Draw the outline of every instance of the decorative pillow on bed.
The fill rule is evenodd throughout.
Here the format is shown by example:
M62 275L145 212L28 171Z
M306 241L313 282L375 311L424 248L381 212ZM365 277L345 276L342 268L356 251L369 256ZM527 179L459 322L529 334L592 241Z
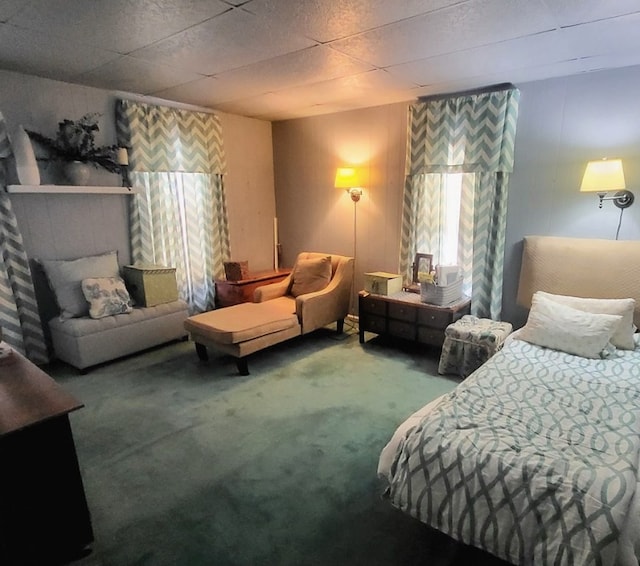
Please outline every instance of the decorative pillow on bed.
M593 359L605 357L610 344L610 340L623 317L618 315L588 313L550 300L535 293L532 300L532 305L527 322L524 327L520 330L518 338L534 344L580 356Z
M587 298L559 295L538 291L536 295L555 302L586 312L596 314L601 314L620 315L622 318L611 339L611 343L618 348L628 350L633 350L635 346L633 335L635 331L635 327L633 323L635 304L635 300L631 298L625 299L603 299Z
M82 291L90 306L89 313L92 319L96 319L119 314L123 314L132 312L130 296L126 288L125 283L120 277L106 277L104 278L87 278L82 280Z
M293 283L291 289L291 294L295 297L305 294L319 291L327 287L331 278L331 256L309 259L302 259L297 262L292 275Z
M83 279L91 277L119 277L119 267L117 259L117 251L102 254L84 257L73 260L40 260L50 285L60 309L60 319L66 319L88 315L89 306L83 294L81 284Z

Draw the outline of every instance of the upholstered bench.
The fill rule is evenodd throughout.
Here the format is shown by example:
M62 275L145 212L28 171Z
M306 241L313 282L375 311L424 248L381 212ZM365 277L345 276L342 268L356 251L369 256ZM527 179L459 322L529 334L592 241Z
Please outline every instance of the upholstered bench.
M226 353L236 358L237 367L240 375L248 375L247 355L302 334L302 328L296 314L296 300L289 297L282 297L260 303L243 303L191 316L184 323L184 327L189 333L195 344L198 357L205 362L208 358L207 347Z
M445 329L445 338L439 363L438 370L440 374L457 374L465 378L487 361L492 356L502 348L505 340L512 330L512 324L505 322L499 322L470 315L466 315L450 325Z

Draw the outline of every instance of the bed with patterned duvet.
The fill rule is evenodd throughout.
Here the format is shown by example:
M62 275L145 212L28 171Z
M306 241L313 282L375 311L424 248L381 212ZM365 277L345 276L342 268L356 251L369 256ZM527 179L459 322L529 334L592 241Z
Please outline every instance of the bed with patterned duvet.
M503 349L452 391L423 407L400 426L380 455L378 474L387 481L386 495L394 506L459 541L480 548L511 563L521 565L637 565L640 513L637 493L640 446L640 349L638 335L632 335L631 349L612 348L594 358L569 353L522 340L516 334Z

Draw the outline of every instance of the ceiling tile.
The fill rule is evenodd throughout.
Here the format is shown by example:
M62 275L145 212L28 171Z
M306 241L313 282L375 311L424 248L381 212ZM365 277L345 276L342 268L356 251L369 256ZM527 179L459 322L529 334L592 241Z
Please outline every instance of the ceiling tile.
M38 31L49 31L54 35L56 29L69 42L103 48L125 54L148 44L170 36L204 20L232 9L229 5L217 0L184 2L173 0L111 0L107 1L67 0L62 1L42 0L33 0L10 22L25 28Z
M550 10L555 16L560 26L568 26L595 21L627 14L636 13L640 11L640 6L637 0L608 0L604 2L601 0L563 0L560 2L549 2L548 6Z
M459 4L462 0L407 0L392 2L388 0L342 0L338 2L334 0L298 0L294 2L275 2L267 0L254 0L247 9L261 17L282 22L299 33L323 43L342 38L380 26L406 19L416 15L431 12L450 5Z
M169 87L191 82L201 78L201 75L186 70L169 67L132 58L127 56L123 56L77 78L81 83L108 90L123 90L128 92L144 94L151 94Z
M625 54L630 51L640 52L640 12L636 14L561 29L561 33L570 46L583 56L601 55L611 53Z
M207 107L213 107L210 101L218 88L216 79L212 77L204 77L194 81L170 88L157 90L151 94L165 99L174 100L190 104ZM239 93L237 97L242 97Z
M119 57L118 54L89 47L81 49L59 37L54 37L44 33L31 33L8 24L0 24L0 61L3 69L65 81L72 81L76 76Z
M0 0L0 22L4 22L9 20L9 19L17 14L19 10L25 7L25 0Z
M438 56L390 67L385 69L393 76L422 85L436 84L456 79L479 77L505 71L570 59L576 56L577 52L571 50L559 31L552 31L531 36Z
M555 22L541 0L478 0L457 5L431 14L413 18L344 40L331 43L332 47L347 54L380 67L384 67L446 53L453 52L554 29Z
M235 9L146 48L132 53L136 57L179 67L187 68L202 74L210 75L250 64L311 46L315 42L293 33L285 25L274 23L265 23L254 15L240 9Z
M315 46L275 58L256 64L216 75L216 91L212 94L211 103L223 102L238 96L244 98L263 93L346 76L361 73L373 69L371 66L357 61L328 47L322 46Z

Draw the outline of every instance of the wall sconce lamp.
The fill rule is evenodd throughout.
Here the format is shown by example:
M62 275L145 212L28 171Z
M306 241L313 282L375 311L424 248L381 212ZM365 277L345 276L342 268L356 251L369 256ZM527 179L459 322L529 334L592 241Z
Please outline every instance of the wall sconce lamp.
M338 188L342 188L346 189L354 203L359 201L363 193L361 186L360 188L361 183L357 168L345 167L343 168L338 168L336 174L334 187Z
M586 167L580 190L582 192L597 192L599 197L599 208L602 208L604 200L612 200L617 207L621 209L629 207L634 201L634 196L632 192L626 189L625 181L622 163L622 159L613 159L611 160L603 159L595 161L589 161ZM612 196L605 196L608 191L618 191Z

